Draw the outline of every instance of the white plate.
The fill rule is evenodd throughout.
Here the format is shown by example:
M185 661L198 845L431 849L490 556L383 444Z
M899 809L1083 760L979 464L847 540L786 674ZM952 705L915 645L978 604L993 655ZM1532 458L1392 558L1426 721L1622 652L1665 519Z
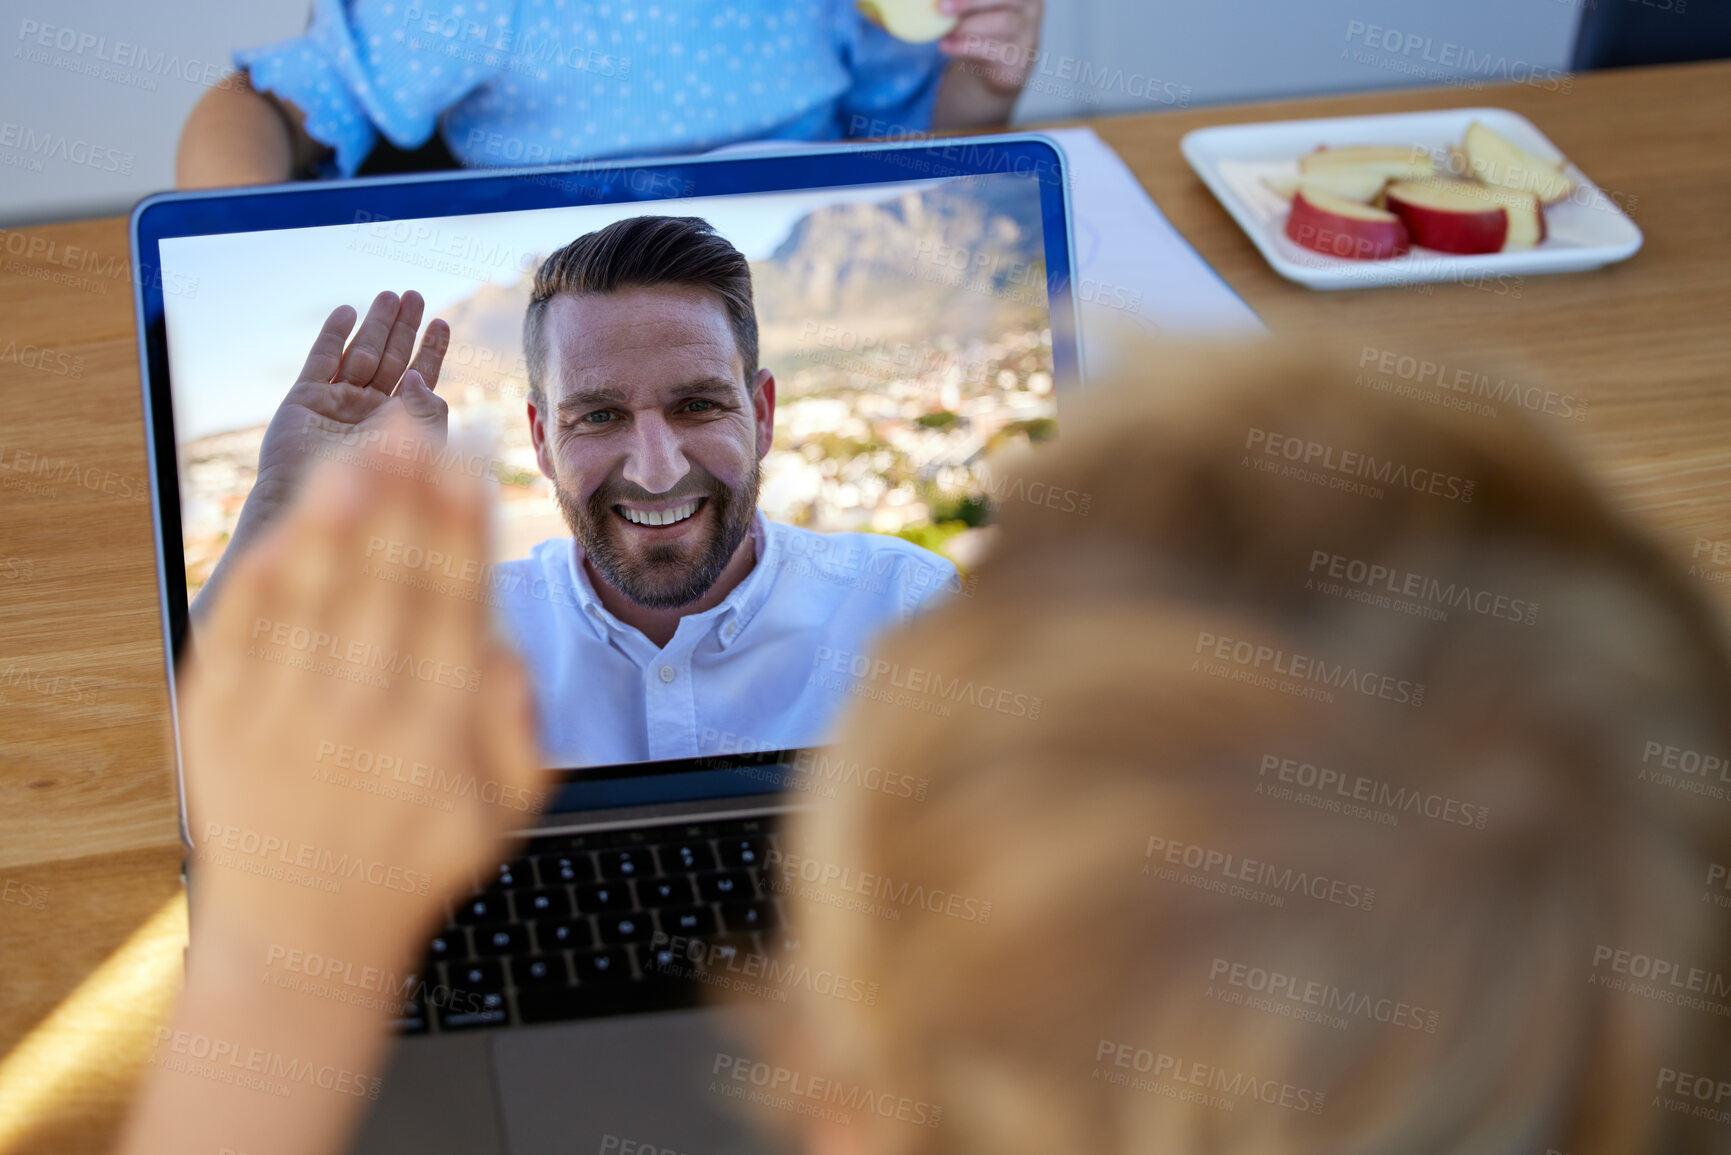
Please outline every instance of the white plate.
M1207 128L1189 132L1181 141L1182 155L1278 273L1316 289L1356 288L1513 275L1580 271L1627 259L1641 247L1644 236L1614 200L1571 163L1564 169L1575 186L1566 198L1546 208L1547 239L1531 249L1480 255L1447 254L1415 246L1404 256L1378 262L1337 258L1299 247L1283 234L1290 205L1261 184L1264 176L1298 174L1297 159L1321 145L1409 144L1426 148L1446 171L1449 145L1459 145L1469 124L1476 119L1536 156L1561 160L1562 154L1530 121L1510 111L1491 107L1426 112L1277 122Z

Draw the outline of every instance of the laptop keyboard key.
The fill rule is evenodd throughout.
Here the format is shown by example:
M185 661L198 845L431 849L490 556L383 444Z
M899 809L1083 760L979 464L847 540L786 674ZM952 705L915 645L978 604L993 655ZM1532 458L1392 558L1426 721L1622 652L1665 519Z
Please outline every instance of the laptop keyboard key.
M742 964L740 960L756 953L751 935L719 935L703 938L690 938L676 935L669 941L656 941L647 946L638 947L640 959L647 975L653 967L658 974L675 978L695 978L704 974L738 970Z
M541 855L532 860L541 886L550 887L568 883L580 884L595 881L595 871L587 854L572 854Z
M535 941L542 952L571 948L586 948L593 945L593 936L587 920L579 918L571 920L539 921L534 924Z
M662 931L670 935L704 935L714 933L717 929L715 917L707 906L693 906L661 909L655 913Z
M724 867L736 869L761 866L764 860L765 848L765 841L762 837L722 838L719 842L721 860Z
M662 871L669 874L690 873L715 869L717 864L714 853L706 841L687 841L659 847L657 851Z
M509 1022L509 1010L503 990L480 992L464 992L452 998L448 1004L439 1008L438 1014L441 1031L453 1031L505 1025Z
M547 887L516 892L515 905L520 917L525 920L556 919L569 919L575 912L569 893L562 887Z
M710 940L707 945L706 963L713 969L732 968L743 965L741 960L764 954L756 939L750 934L739 933L718 935Z
M444 930L432 939L429 945L426 958L435 962L451 959L463 959L468 957L467 933L462 927Z
M700 895L705 901L731 902L751 899L755 897L750 874L744 871L737 870L699 874L696 879Z
M778 921L773 904L768 902L744 902L740 903L726 903L722 905L722 916L729 931L767 930L776 926Z
M575 952L572 957L573 970L580 984L589 985L609 985L629 982L631 978L630 955L623 947L590 951Z
M480 956L522 955L528 953L528 927L521 925L492 925L474 928L475 953Z
M501 961L486 959L463 963L445 964L445 970L449 986L456 990L482 992L502 991L506 985Z
M482 925L509 922L511 918L508 905L503 895L476 895L457 905L452 920L459 925Z
M612 944L647 941L653 933L650 914L644 912L634 912L620 915L603 915L598 918L599 935L601 942Z
M605 879L622 879L652 876L656 870L653 852L647 847L633 847L624 849L604 850L597 854L601 877Z
M628 884L621 882L607 882L586 885L576 888L577 908L585 913L602 913L631 910L633 903Z
M639 962L646 978L657 980L673 979L678 980L691 978L696 974L702 954L702 945L694 942L662 943L657 942L640 947Z
M694 901L692 885L689 879L679 876L640 880L637 884L637 894L643 907L655 907L687 905Z
M510 966L513 983L518 989L563 988L573 985L564 955L559 954L528 956L511 960Z

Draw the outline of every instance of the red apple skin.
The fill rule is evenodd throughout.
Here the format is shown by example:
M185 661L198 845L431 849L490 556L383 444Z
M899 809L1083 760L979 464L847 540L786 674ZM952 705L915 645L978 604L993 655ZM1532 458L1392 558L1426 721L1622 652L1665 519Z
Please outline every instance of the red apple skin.
M1341 259L1382 260L1404 255L1411 247L1407 227L1398 218L1380 221L1347 217L1314 207L1300 192L1295 194L1284 234L1301 247Z
M1501 252L1508 232L1507 210L1501 204L1474 211L1440 209L1403 200L1393 191L1387 197L1388 208L1404 220L1413 244L1442 252L1463 255L1470 255Z

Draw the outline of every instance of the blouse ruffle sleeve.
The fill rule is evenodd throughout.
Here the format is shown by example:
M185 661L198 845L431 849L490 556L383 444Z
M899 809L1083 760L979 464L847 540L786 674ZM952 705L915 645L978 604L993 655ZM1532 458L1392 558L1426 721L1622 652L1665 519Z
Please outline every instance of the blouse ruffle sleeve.
M312 24L303 36L235 54L236 65L249 72L253 86L294 104L304 115L307 134L334 149L337 174L351 177L382 135L400 148L417 148L430 138L443 112L503 69L515 36L516 0L467 0L438 8L395 0L315 0Z

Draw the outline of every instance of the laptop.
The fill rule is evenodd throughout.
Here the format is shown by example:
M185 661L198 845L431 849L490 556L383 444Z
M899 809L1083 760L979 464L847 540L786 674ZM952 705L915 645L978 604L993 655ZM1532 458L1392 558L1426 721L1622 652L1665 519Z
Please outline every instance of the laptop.
M220 555L253 479L263 431L329 310L413 287L452 328L439 388L456 427L489 428L498 439L499 564L526 557L537 544L571 536L527 445L522 317L534 271L552 250L613 222L644 215L700 216L750 262L763 364L777 375L776 424L758 503L763 517L804 534L875 534L898 538L955 563L954 597L989 544L993 502L1028 499L999 486L982 465L989 450L1055 432L1057 397L1080 384L1064 157L1034 134L378 179L150 197L131 216L132 257L141 270L136 302L170 702L176 702L174 662L188 642L188 607ZM752 1112L807 1109L759 1094L750 1019L772 1019L793 985L811 981L785 928L793 896L776 879L779 819L818 796L889 787L879 768L851 766L824 746L831 718L807 715L802 733L763 723L777 704L752 701L744 681L728 700L746 702L757 723L735 726L714 710L674 756L586 760L580 750L549 750L554 785L524 817L525 851L481 876L430 943L412 990L390 990L399 1042L356 1151L532 1155L653 1150L708 1155L779 1149ZM824 648L817 635L813 677L833 688L836 714L871 676L868 662ZM191 888L199 878L181 783L181 822Z

